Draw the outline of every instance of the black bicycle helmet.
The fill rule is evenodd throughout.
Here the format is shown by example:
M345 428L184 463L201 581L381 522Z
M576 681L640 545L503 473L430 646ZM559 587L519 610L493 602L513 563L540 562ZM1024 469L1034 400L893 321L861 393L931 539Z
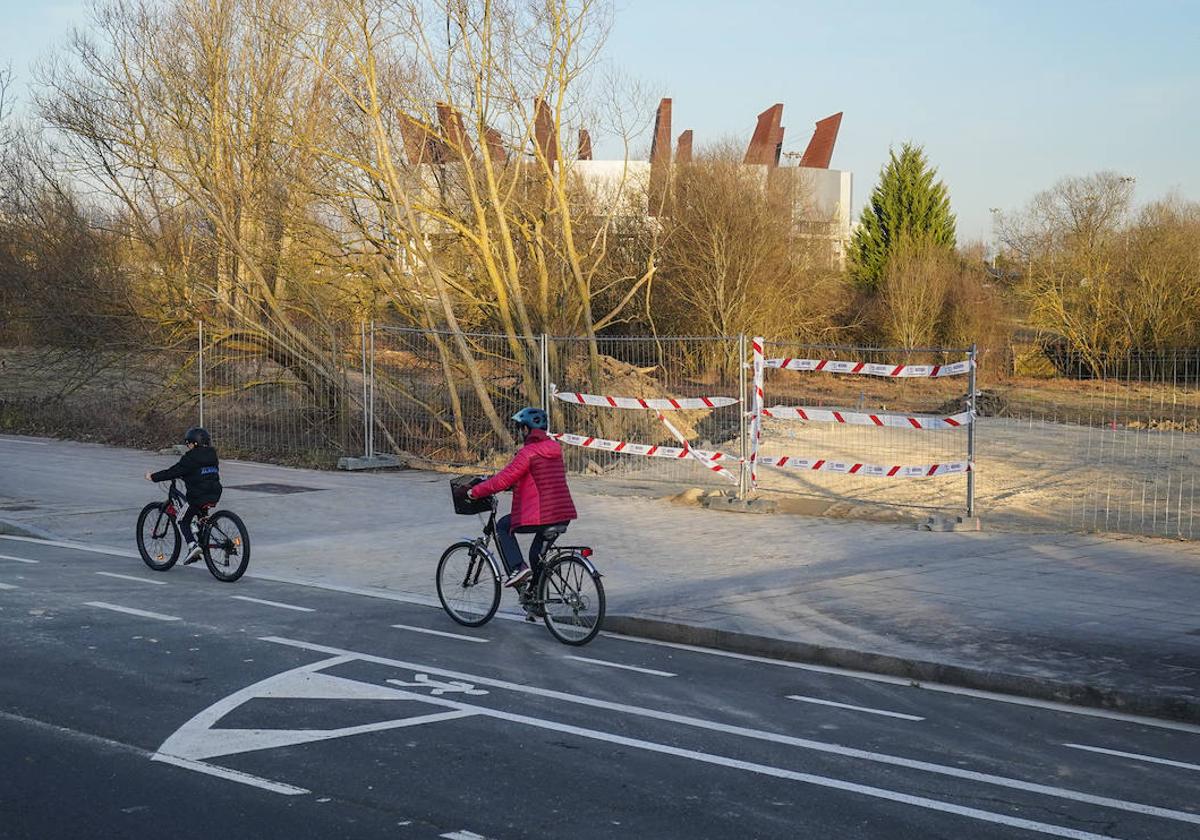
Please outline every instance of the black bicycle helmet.
M211 446L211 437L208 431L204 427L196 426L188 429L184 436L184 443L190 443L198 445L207 446Z
M542 409L534 407L527 407L522 409L512 416L511 420L515 423L529 427L531 429L539 429L544 431L548 429L548 420L546 412Z

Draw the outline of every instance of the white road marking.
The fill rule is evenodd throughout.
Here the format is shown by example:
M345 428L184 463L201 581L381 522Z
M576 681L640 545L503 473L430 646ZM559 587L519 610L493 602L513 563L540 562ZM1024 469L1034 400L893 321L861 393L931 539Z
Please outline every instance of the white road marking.
M291 796L307 794L311 792L307 789L294 786L199 761L190 760L162 754L155 754L151 760L177 766L198 772L256 787L273 792Z
M758 740L925 772L1057 798L1199 825L1200 815L1118 799L945 765L749 728L688 716L479 676L281 637L267 636L260 639L277 644L432 674L551 699Z
M10 584L0 583L0 590L14 590L19 587Z
M148 578L103 571L99 571L94 574L103 576L149 584L154 585L167 585L167 581L149 579Z
M841 668L796 662L660 640L636 637L602 631L600 635L623 641L664 647L715 656L889 684L929 691L1005 703L1082 716L1093 717L1144 726L1167 729L1200 735L1200 725L1148 717L1096 708L1078 706L1057 702L932 682L923 682L905 678Z
M833 707L917 722L925 720L923 717L902 713L848 704L800 695L787 695L787 699L813 704Z
M1064 743L1066 747L1135 760L1164 765L1189 770L1200 771L1200 765L1177 761L1158 757L1119 751L1092 746L1069 743Z
M835 778L790 770L611 733L455 701L415 694L413 699L461 710L470 710L482 716L573 735L742 771L839 790L977 820L1075 840L1111 840L1112 837L963 806L939 800L851 782Z
M918 682L905 678L856 670L777 659L678 643L629 636L603 631L600 635L623 641L661 646L703 654L907 687L1082 716L1093 717L1144 726L1200 734L1200 725L1160 719L1113 711L931 682ZM432 607L441 608L440 602L434 597L393 593L384 590L338 585L298 578L249 571L246 576L262 580ZM123 557L139 557L138 553L107 547L97 547L71 542L5 535L0 535L0 540L6 539ZM524 615L500 610L494 618L524 623ZM24 562L39 562L19 558L7 557Z
M93 553L115 556L136 558L140 556L137 552L102 546L94 546L76 542L60 540L52 540L12 535L0 535L0 540L8 540L31 543Z
M565 658L587 663L627 670L645 674L666 677L673 677L677 676L676 674L659 670L652 669L622 664L596 659L573 655L566 655Z
M136 616L165 621L177 621L182 620L178 617L116 605L105 602L94 601L85 603L85 605L118 612Z
M466 829L462 830L443 834L439 836L443 840L489 840L489 838Z
M7 560L27 564L37 564L41 561L9 555L0 554L0 560Z
M423 628L409 625L399 624L392 624L393 628L431 635L479 643L486 643L491 640L487 638L477 637L454 633Z
M296 611L307 612L314 612L315 610L311 608L303 607L270 600L260 599L248 596L238 595L233 595L232 598L248 602Z

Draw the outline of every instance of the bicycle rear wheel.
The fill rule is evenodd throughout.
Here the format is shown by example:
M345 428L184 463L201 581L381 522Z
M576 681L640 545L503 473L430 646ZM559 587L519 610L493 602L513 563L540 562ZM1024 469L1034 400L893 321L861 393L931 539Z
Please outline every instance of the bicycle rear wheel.
M218 511L210 516L201 534L202 552L207 566L211 574L220 581L231 582L238 580L245 573L250 557L250 542L247 530L240 517L229 511Z
M461 541L448 547L438 562L436 573L436 587L439 599L448 615L459 624L470 627L478 627L490 620L497 611L501 598L501 586L499 577L485 553L472 542Z
M590 642L599 631L604 617L606 603L602 582L580 558L568 555L552 562L543 572L539 586L539 597L545 611L544 621L550 632L562 643L577 646Z
M137 521L136 540L140 556L148 567L156 571L167 571L175 564L179 556L181 547L181 538L174 522L166 511L167 505L161 502L147 504L140 513Z

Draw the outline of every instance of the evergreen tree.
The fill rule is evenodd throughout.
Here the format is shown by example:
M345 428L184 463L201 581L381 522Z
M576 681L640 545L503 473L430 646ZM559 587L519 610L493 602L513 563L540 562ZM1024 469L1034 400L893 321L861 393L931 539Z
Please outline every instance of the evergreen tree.
M936 178L936 170L930 167L922 148L906 142L898 154L893 150L868 203L863 211L860 224L853 233L850 248L851 271L856 284L869 289L877 288L890 256L901 246L954 249L956 243L955 218L951 211L948 191L944 183Z

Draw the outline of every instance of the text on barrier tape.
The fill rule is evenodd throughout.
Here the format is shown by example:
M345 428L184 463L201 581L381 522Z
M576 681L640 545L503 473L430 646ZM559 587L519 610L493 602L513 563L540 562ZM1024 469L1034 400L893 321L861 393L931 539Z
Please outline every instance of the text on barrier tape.
M625 409L645 409L663 411L719 408L736 404L740 400L730 397L655 398L613 396L559 391L555 390L552 395L559 400L572 404Z
M655 445L605 439L588 436L563 433L553 433L549 436L573 446L650 457L683 459L690 457L694 453L714 462L729 463L736 463L741 459L719 451L696 450L689 448Z
M943 365L896 365L848 361L813 359L777 358L763 360L764 367L801 371L824 372L838 374L855 374L903 378L925 377L936 378L966 374L971 370L972 363L970 359Z
M844 424L923 430L945 430L966 427L974 421L971 411L948 416L918 415L905 415L886 413L868 413L843 411L804 406L772 406L763 409L763 416L778 419L795 419L816 422L830 422Z
M895 465L889 466L788 456L760 456L757 463L783 469L822 471L872 477L918 478L968 473L972 470L972 464L964 461L925 465Z

